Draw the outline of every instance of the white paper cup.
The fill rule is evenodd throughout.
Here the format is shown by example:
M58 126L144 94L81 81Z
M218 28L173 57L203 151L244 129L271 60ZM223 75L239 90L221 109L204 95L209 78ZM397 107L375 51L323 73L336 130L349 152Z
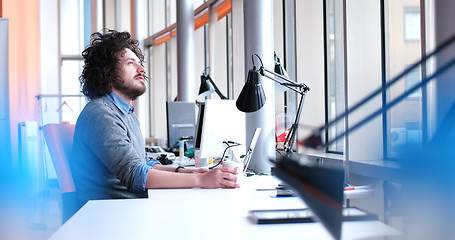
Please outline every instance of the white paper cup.
M195 151L194 153L195 163L195 167L198 168L208 168L209 166L209 159L207 158L200 158L199 156L200 152L199 151Z
M239 162L229 161L223 161L222 165L223 167L227 167L235 169L237 169L238 174L237 177L237 183L239 183L243 175L243 167L244 167L243 163Z

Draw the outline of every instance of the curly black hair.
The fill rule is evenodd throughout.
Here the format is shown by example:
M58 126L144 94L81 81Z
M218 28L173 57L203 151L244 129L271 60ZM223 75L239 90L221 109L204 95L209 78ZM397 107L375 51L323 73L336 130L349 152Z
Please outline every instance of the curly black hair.
M82 56L84 59L84 64L82 73L79 78L81 85L81 92L90 100L94 98L102 96L111 93L113 81L124 81L116 75L117 62L118 64L117 53L127 48L136 54L142 64L144 60L144 56L139 47L139 42L131 37L130 33L126 32L118 32L114 30L106 30L106 33L95 32L91 36L91 44L82 52Z

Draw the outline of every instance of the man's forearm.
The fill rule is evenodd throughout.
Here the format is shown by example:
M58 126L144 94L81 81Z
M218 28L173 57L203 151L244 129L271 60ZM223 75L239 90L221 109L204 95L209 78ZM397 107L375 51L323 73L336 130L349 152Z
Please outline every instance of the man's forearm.
M191 188L200 186L200 174L181 174L175 173L175 167L165 166L159 166L164 168L169 169L173 168L174 170L169 171L162 169L157 169L159 168L149 170L146 181L146 189L155 188Z

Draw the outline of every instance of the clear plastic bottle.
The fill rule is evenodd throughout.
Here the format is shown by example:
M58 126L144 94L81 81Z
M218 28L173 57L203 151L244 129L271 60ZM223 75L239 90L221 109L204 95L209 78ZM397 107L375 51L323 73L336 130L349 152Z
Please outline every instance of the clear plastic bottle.
M184 140L180 140L179 143L179 160L178 164L179 166L183 166L184 158Z

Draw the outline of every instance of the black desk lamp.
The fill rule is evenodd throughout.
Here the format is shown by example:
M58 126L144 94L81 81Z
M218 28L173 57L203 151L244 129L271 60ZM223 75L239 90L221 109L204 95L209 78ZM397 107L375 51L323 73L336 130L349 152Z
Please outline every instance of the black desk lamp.
M259 81L259 74L268 78L283 86L296 92L301 95L300 101L295 120L290 129L284 143L284 149L286 154L280 159L276 161L275 175L297 191L300 196L308 205L315 215L336 239L339 239L341 234L341 226L343 195L344 179L344 170L339 168L329 168L318 166L303 165L296 161L296 156L293 155L292 148L295 138L305 95L309 89L304 83L297 83L289 79L284 73L279 62L279 58L275 55L275 72L264 67L259 56L255 53L252 58L253 62L253 69L249 70L247 80L237 100L236 105L239 110L245 112L253 112L258 110L265 104L266 98L262 85ZM257 70L254 63L254 55L261 61L261 67Z
M227 97L223 95L217 87L216 85L211 78L208 72L206 71L210 68L206 68L201 76L201 84L199 89L198 98L201 99L202 99L208 96L214 92L216 92L221 99L227 99Z
M236 102L236 105L239 110L243 112L254 112L262 108L266 101L266 97L262 85L258 79L259 74L268 78L274 81L280 85L300 94L301 96L295 120L294 121L284 142L284 148L286 155L292 154L292 149L298 127L300 117L305 95L310 89L303 83L298 83L293 81L284 75L284 71L279 63L279 58L275 55L275 72L264 67L261 58L256 54L252 55L253 69L249 69L247 80ZM261 65L257 71L254 62L254 55L258 58L261 63Z

